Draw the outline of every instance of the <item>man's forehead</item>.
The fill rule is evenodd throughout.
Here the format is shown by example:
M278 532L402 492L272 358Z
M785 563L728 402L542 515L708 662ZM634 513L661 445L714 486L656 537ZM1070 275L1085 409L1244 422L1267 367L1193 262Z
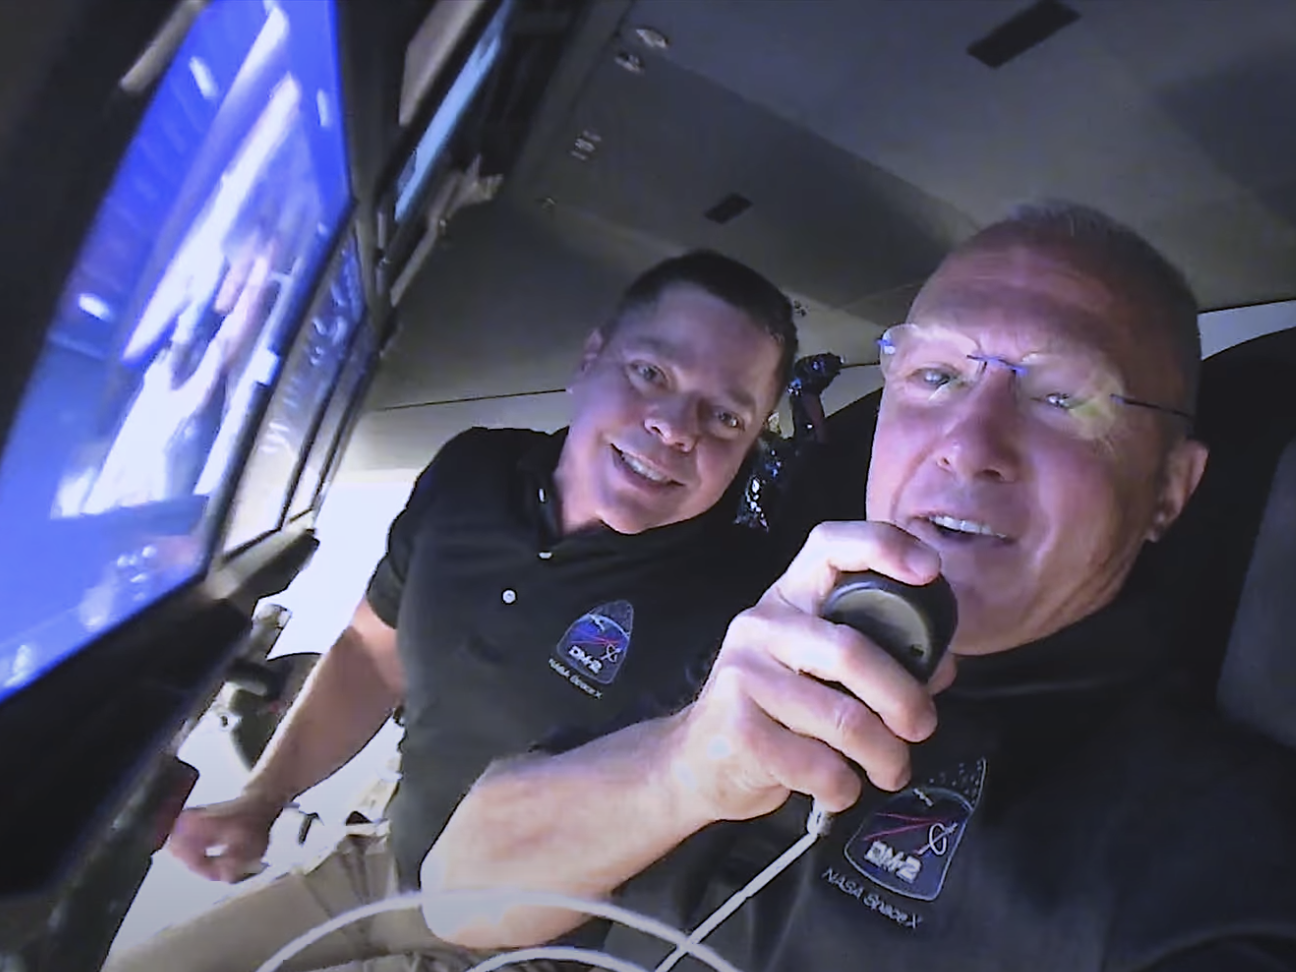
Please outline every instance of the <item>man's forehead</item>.
M698 307L668 306L659 301L652 313L629 318L613 335L612 342L625 353L649 355L659 363L683 369L706 372L714 395L750 412L762 407L756 395L766 389L749 387L752 381L751 368L769 369L770 394L778 395L774 371L778 351L776 343L741 312L700 289L690 288L686 300L699 299L709 305L708 313L698 314ZM710 339L704 338L698 330L709 326L712 330ZM720 324L714 314L727 316L727 325Z
M623 341L659 339L662 343L682 346L688 344L688 337L699 329L711 325L713 330L718 322L731 323L738 320L757 328L743 313L704 289L688 283L677 283L668 287L653 300L625 316L617 330Z
M1061 251L1016 246L976 249L950 257L924 287L915 301L908 320L915 325L955 329L977 339L1003 343L1002 352L1084 348L1119 359L1133 337L1138 311L1118 288L1081 260Z

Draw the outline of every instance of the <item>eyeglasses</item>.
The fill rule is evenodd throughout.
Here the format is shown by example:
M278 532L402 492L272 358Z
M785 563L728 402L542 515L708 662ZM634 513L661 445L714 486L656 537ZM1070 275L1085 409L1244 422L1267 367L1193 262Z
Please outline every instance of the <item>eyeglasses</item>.
M1123 392L1120 379L1101 358L1080 349L1065 353L1037 352L1015 361L983 353L973 338L942 327L902 324L888 329L879 340L881 370L889 392L905 404L933 408L947 405L961 398L979 382L991 363L1005 367L1013 374L1019 404L1030 418L1047 426L1081 438L1098 438L1109 432L1118 419L1120 405L1172 414L1192 424L1193 416L1185 411L1128 397Z

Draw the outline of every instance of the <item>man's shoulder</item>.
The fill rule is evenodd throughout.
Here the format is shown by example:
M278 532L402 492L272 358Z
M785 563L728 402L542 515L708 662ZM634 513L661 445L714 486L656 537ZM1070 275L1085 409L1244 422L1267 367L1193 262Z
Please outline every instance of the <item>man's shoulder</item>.
M491 428L476 426L459 433L443 445L429 465L429 469L436 466L476 460L481 462L502 461L519 461L532 451L542 447L554 439L552 434L526 429L504 428Z
M1290 877L1296 865L1296 753L1266 738L1234 725L1205 706L1195 710L1180 708L1147 713L1140 732L1130 733L1123 811L1118 817L1114 856L1122 860L1119 905L1113 916L1109 946L1110 957L1118 967L1143 967L1168 950L1185 949L1195 941L1238 939L1264 927L1272 937L1296 941L1296 914L1290 906Z
M466 508L494 508L511 494L515 477L521 473L524 459L531 453L556 447L553 436L532 430L473 427L458 434L444 444L418 476L402 515L407 530L426 522L428 515L439 509L460 510Z
M1296 771L1296 752L1244 726L1234 723L1207 701L1196 696L1169 692L1131 708L1127 722L1130 733L1141 737L1140 756L1144 758L1157 754L1165 757L1158 764L1164 771L1184 780L1184 785L1210 784L1216 780L1218 771L1226 767L1233 771L1244 771L1251 767L1286 767Z
M1127 807L1134 818L1145 820L1143 800L1158 802L1170 816L1180 815L1169 830L1195 826L1184 821L1182 813L1193 816L1188 810L1221 801L1261 808L1273 805L1275 800L1288 802L1296 814L1296 752L1227 719L1205 699L1155 691L1132 699L1082 748L1079 760L1068 764L1074 773L1072 785L1104 796L1118 806Z
M505 476L519 469L522 462L528 455L552 447L557 450L553 435L528 429L472 427L456 435L444 444L421 472L414 491L431 493L445 488L448 483L477 483L484 477L492 478Z

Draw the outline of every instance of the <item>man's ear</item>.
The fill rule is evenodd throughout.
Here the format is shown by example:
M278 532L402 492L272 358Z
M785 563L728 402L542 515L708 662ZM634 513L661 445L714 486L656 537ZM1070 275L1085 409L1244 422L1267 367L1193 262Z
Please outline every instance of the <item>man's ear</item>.
M601 330L597 329L590 333L585 342L578 366L578 374L584 374L599 356L606 345L606 340Z
M584 344L581 355L574 373L566 388L567 393L572 392L577 382L586 374L597 359L606 345L606 339L600 330L596 329L589 334Z
M1202 442L1192 439L1183 439L1173 446L1165 466L1162 487L1148 536L1151 541L1158 541L1179 517L1200 482L1208 461L1208 447Z

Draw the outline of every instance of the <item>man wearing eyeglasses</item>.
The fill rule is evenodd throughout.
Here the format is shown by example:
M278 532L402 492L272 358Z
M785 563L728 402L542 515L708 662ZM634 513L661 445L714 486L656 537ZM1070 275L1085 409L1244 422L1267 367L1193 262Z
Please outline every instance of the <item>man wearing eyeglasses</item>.
M1232 729L1175 689L1176 645L1163 643L1143 592L1125 583L1144 543L1157 540L1179 516L1202 475L1207 451L1190 433L1200 356L1195 303L1183 277L1134 232L1083 206L1031 207L979 233L947 259L919 294L908 320L882 340L884 386L866 491L867 521L823 523L760 603L736 618L707 680L691 703L559 753L500 763L478 782L423 865L424 887L525 886L596 898L618 892L621 902L691 930L806 831L810 799L837 816L830 830L706 939L746 972L822 969L1249 971L1295 969L1296 771L1286 754ZM923 686L864 636L818 617L840 573L863 569L922 585L943 573L959 600L953 654ZM429 918L445 934L474 945L520 945L548 939L580 921L569 912L520 909L471 921ZM610 950L645 963L657 963L668 948L617 930Z

